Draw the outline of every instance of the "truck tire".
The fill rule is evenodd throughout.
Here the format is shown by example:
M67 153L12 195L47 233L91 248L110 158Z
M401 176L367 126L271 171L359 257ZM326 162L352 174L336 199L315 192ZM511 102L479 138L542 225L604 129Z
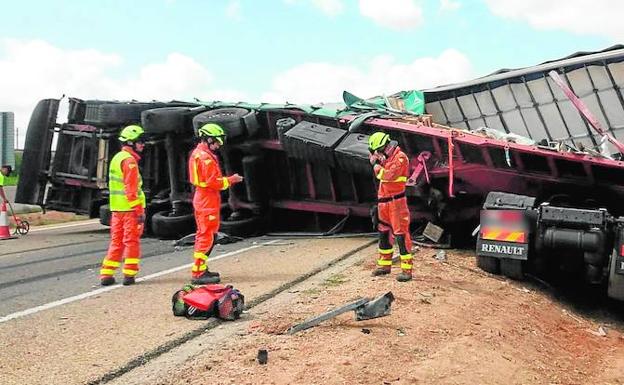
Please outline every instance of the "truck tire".
M191 132L193 128L192 123L193 116L206 109L204 108L176 107L164 107L154 109L146 110L141 113L141 122L143 127L147 133L158 134L173 132Z
M45 99L38 102L30 118L26 135L24 151L20 171L20 178L17 188L15 198L15 203L32 204L37 204L39 190L38 186L40 172L48 168L49 164L44 164L46 160L45 156L50 150L50 148L43 148L49 146L51 131L56 121L59 105L59 99Z
M161 211L154 214L151 219L151 229L153 234L159 238L164 239L177 239L189 234L194 233L196 228L195 219L193 213L180 215L171 216L169 211Z
M107 103L103 104L95 104L91 105L87 104L84 121L89 124L111 126L125 125L126 124L137 123L141 121L141 113L146 110L152 109L165 106L165 103Z
M500 261L500 266L501 274L509 278L516 280L524 280L524 261L520 260L513 259L507 258L501 258Z
M253 216L248 218L232 220L229 219L221 220L219 231L227 234L231 236L241 237L245 238L263 234L264 233L263 218L259 216Z
M227 134L228 139L234 139L249 136L253 136L257 133L259 125L257 121L255 112L242 108L221 108L200 113L193 118L193 125L195 132L202 126L207 123L215 123L221 126Z
M110 208L108 204L106 204L99 207L99 217L101 225L110 226L112 213L111 214Z
M492 274L500 274L500 263L498 258L486 256L477 256L477 266L482 270Z

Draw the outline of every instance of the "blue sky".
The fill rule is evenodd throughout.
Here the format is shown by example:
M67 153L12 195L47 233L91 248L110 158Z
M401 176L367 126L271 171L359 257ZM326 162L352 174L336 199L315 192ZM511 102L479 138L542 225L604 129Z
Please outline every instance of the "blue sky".
M579 50L599 50L623 40L618 2L595 0L590 11L584 1L492 0L140 0L23 1L4 2L2 6L4 16L0 28L0 110L15 110L17 125L23 125L38 98L57 97L62 93L85 98L208 98L311 102L338 100L340 89L347 88L368 95L414 88L425 88L484 75L501 68L521 67L564 56Z

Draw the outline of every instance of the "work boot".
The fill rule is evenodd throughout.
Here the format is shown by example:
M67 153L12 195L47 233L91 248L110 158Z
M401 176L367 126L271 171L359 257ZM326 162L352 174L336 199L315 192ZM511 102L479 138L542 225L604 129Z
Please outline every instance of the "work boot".
M133 276L125 276L122 283L125 286L127 286L135 284L135 277Z
M412 279L412 275L408 273L404 272L402 272L395 278L400 282L404 282L411 281Z
M376 268L372 273L372 277L379 276L390 274L390 269L378 268Z
M106 276L101 278L101 285L104 286L109 286L114 284L115 282L115 278L112 276Z
M200 276L192 279L192 284L202 285L209 284L215 284L220 282L220 276L218 272L211 272L207 270Z

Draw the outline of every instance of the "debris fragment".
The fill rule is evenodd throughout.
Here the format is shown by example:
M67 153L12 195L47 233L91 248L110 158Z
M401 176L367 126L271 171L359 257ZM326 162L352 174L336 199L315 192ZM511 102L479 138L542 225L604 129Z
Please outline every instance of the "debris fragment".
M591 330L588 329L589 332L594 335L600 337L605 337L607 336L607 332L605 328L602 325L598 327L597 331Z
M406 334L405 330L401 328L398 328L397 331L397 335L400 337L407 335Z
M446 254L445 250L438 250L438 251L435 256L435 259L441 262L447 261L446 260Z
M389 292L373 300L367 298L363 298L320 315L307 320L288 329L287 333L291 335L303 330L316 326L324 321L335 317L341 314L351 311L355 311L356 319L358 321L371 319L381 317L390 314L390 306L394 298L392 292Z
M362 333L367 334L371 334L371 330L367 328L362 328L361 331Z
M267 364L268 358L268 351L265 349L259 349L258 351L257 358L258 362L260 365L264 365Z

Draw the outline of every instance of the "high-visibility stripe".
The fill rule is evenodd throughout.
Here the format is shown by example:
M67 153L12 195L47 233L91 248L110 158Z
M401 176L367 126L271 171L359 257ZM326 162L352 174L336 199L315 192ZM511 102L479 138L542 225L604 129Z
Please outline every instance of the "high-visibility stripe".
M192 166L193 172L193 178L192 182L195 186L202 187L206 187L207 183L199 180L198 169L198 163L197 163L200 158L200 156L199 155L195 155L193 162L193 168Z
M115 268L121 266L121 263L119 262L105 259L102 264L104 266L109 267L113 267Z
M102 268L100 271L100 275L102 275L111 276L115 274L115 270L114 269L110 269Z
M123 274L127 276L134 276L138 274L138 272L137 270L127 269L123 269Z
M393 254L394 250L393 248L387 249L383 249L379 248L378 251L381 254L387 255L388 254Z
M125 190L109 190L109 195L124 195L125 197L126 193Z
M203 265L193 265L192 268L192 272L198 272L205 271L207 269L207 265L205 264L201 264Z
M139 264L140 260L140 258L125 258L124 263L127 264Z
M412 268L412 264L405 263L401 263L401 269L407 270L411 270Z
M400 259L403 261L404 260L408 260L412 259L412 255L410 254L402 254L404 255L400 255Z
M115 176L109 176L109 180L117 182L119 182L123 183L123 179Z
M221 190L225 190L229 188L230 184L228 179L226 178L228 177L224 177L222 178L223 180L223 186L222 186Z
M485 240L491 240L508 242L525 243L526 241L526 232L522 231L508 231L497 229L489 229L487 228L482 230L481 238Z
M381 180L385 171L383 168L382 168L377 175L376 174L377 179Z
M401 177L397 177L394 181L395 182L405 182L407 181L407 177L405 176L399 176Z
M138 205L142 203L141 199L135 199L137 200L129 201L128 203L130 207L133 207Z
M199 259L204 261L207 260L208 256L201 252L194 252L193 256L195 260L196 259Z
M380 266L391 266L392 264L392 260L390 259L378 259L377 261L377 265Z

